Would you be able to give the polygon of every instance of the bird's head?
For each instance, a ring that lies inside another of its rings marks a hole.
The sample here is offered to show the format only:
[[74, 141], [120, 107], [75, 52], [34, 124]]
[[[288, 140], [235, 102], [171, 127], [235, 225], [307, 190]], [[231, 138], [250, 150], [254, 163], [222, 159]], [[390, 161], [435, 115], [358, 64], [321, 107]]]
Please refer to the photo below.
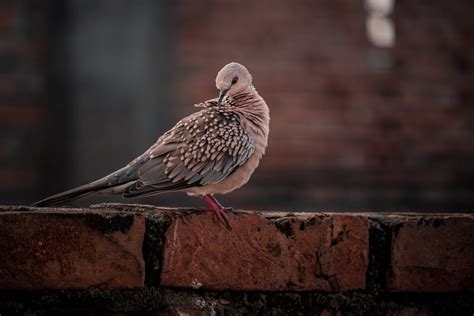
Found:
[[246, 67], [240, 64], [235, 62], [231, 62], [223, 67], [218, 73], [216, 79], [216, 88], [220, 91], [219, 96], [219, 104], [221, 104], [225, 96], [233, 96], [240, 93], [245, 90], [252, 86], [252, 77]]

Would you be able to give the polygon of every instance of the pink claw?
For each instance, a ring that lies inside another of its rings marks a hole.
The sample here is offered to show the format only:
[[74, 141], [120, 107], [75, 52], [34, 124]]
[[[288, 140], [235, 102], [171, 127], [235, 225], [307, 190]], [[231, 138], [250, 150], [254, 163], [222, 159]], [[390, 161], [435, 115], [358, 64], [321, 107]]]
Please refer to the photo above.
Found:
[[208, 194], [203, 196], [202, 199], [215, 214], [219, 220], [227, 229], [231, 230], [233, 228], [230, 224], [228, 214], [227, 214], [225, 209], [212, 195]]

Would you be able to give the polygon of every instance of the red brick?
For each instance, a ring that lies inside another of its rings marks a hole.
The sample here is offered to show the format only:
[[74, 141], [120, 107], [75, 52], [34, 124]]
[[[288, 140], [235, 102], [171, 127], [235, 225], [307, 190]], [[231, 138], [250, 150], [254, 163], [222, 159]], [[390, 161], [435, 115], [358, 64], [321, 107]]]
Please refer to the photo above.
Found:
[[449, 292], [465, 290], [474, 290], [474, 215], [428, 216], [409, 219], [395, 226], [392, 240], [391, 273], [389, 280], [389, 287], [392, 291], [425, 292]]
[[0, 212], [0, 250], [4, 255], [0, 263], [0, 289], [56, 289], [97, 287], [112, 289], [141, 287], [144, 281], [144, 263], [141, 249], [145, 230], [144, 217], [139, 215], [110, 212], [87, 212], [62, 209], [50, 211], [16, 212]]
[[212, 214], [205, 213], [186, 215], [176, 217], [167, 232], [166, 239], [161, 284], [169, 286], [217, 289], [278, 291], [293, 290], [345, 291], [365, 288], [365, 278], [368, 259], [368, 223], [366, 218], [352, 215], [306, 213], [284, 216], [280, 213], [263, 215], [259, 213], [242, 212], [231, 216], [232, 231], [228, 231], [218, 224]]

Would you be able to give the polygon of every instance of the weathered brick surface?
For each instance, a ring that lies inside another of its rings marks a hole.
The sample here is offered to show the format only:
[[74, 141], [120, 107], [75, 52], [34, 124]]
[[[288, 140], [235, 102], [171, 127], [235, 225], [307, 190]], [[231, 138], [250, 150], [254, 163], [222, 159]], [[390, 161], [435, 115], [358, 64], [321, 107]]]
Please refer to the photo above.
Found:
[[20, 211], [0, 212], [0, 251], [3, 255], [0, 261], [0, 289], [57, 289], [99, 287], [111, 289], [126, 288], [134, 288], [143, 286], [145, 268], [141, 250], [145, 231], [145, 224], [143, 215], [127, 214], [107, 211], [103, 212], [59, 209], [51, 211], [37, 211], [24, 212]]
[[214, 217], [210, 214], [192, 214], [175, 217], [167, 232], [161, 281], [162, 285], [171, 286], [215, 289], [276, 291], [295, 290], [302, 291], [311, 290], [334, 291], [344, 291], [364, 288], [368, 257], [368, 220], [364, 217], [354, 215], [303, 213], [292, 215], [248, 213], [231, 214], [232, 231], [224, 230], [221, 225], [216, 225]]
[[416, 292], [449, 292], [467, 290], [474, 291], [474, 215], [452, 216], [442, 216], [416, 217], [405, 219], [393, 227], [392, 238], [391, 271], [389, 279], [389, 288], [393, 291]]
[[[101, 204], [85, 209], [42, 209], [30, 207], [0, 206], [0, 315], [45, 314], [100, 314], [155, 313], [167, 315], [251, 315], [256, 314], [271, 315], [470, 315], [474, 309], [473, 247], [474, 215], [406, 214], [355, 213], [349, 214], [319, 213], [283, 213], [235, 212], [231, 214], [232, 231], [227, 231], [210, 213], [180, 209], [168, 209], [142, 205]], [[371, 261], [367, 266], [369, 248]], [[143, 282], [144, 273], [148, 281]]]

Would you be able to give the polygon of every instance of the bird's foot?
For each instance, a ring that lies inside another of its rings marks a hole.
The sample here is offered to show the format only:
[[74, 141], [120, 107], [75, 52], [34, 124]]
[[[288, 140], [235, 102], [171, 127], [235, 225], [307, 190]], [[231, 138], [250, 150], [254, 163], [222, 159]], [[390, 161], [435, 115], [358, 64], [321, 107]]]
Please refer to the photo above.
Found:
[[231, 211], [233, 209], [231, 208], [224, 208], [213, 196], [208, 194], [202, 197], [203, 200], [214, 214], [215, 214], [218, 219], [227, 229], [231, 230], [232, 228], [229, 221], [229, 217], [226, 211], [227, 210]]

